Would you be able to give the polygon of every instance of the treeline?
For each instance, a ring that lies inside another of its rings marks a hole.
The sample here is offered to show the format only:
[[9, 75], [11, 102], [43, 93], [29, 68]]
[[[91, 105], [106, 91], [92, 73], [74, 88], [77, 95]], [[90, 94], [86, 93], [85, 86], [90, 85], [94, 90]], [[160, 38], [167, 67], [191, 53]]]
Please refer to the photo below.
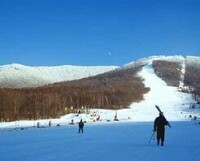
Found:
[[184, 84], [188, 86], [192, 86], [196, 88], [199, 88], [200, 86], [200, 66], [197, 66], [193, 64], [188, 64], [190, 63], [186, 64], [186, 70], [185, 75]]
[[133, 67], [128, 69], [120, 69], [93, 77], [73, 81], [58, 83], [46, 86], [35, 88], [9, 89], [6, 88], [0, 89], [0, 117], [1, 121], [7, 121], [27, 119], [36, 119], [55, 118], [67, 113], [74, 112], [79, 109], [83, 107], [89, 109], [95, 108], [110, 109], [115, 109], [126, 108], [133, 102], [138, 102], [142, 100], [145, 93], [149, 91], [149, 88], [145, 88], [141, 78], [137, 77], [137, 72], [141, 70], [142, 66], [137, 67]]
[[184, 84], [188, 86], [191, 86], [193, 89], [192, 93], [194, 94], [194, 98], [199, 104], [200, 102], [200, 68], [199, 64], [191, 63], [187, 63], [186, 65], [186, 69], [184, 81]]
[[[161, 60], [156, 60], [154, 61], [153, 62], [153, 67], [156, 74], [161, 78], [169, 85], [178, 87], [179, 83], [181, 79], [181, 64], [178, 62], [173, 62]], [[199, 64], [191, 63], [190, 63], [186, 61], [185, 73], [184, 78], [184, 86], [185, 86], [189, 87], [188, 90], [192, 93], [194, 97], [197, 102], [200, 102], [200, 68]], [[190, 87], [193, 89], [194, 90], [190, 90]], [[186, 92], [185, 90], [184, 92]]]
[[180, 72], [182, 67], [180, 63], [179, 62], [175, 62], [163, 60], [154, 60], [152, 64], [153, 67], [156, 74], [162, 79], [170, 86], [174, 86], [178, 87], [179, 85], [179, 83], [181, 79], [181, 72]]

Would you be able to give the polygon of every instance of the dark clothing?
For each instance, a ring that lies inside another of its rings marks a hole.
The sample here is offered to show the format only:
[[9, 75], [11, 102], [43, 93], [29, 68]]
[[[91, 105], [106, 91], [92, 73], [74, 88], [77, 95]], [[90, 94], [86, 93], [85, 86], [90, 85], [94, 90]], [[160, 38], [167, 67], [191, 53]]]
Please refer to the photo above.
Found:
[[154, 131], [157, 131], [157, 144], [159, 145], [161, 139], [161, 145], [163, 145], [165, 137], [165, 125], [169, 125], [168, 121], [166, 119], [163, 115], [161, 115], [155, 119], [154, 124]]
[[79, 133], [82, 132], [83, 134], [83, 130], [84, 124], [82, 120], [79, 122]]

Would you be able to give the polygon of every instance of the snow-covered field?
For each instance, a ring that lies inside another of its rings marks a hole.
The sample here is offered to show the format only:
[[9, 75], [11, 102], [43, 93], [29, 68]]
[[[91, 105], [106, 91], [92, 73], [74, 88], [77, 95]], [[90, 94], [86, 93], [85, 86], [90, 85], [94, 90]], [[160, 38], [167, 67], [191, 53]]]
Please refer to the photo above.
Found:
[[0, 131], [0, 160], [3, 161], [74, 161], [198, 161], [200, 158], [200, 125], [196, 124], [193, 122], [171, 122], [172, 128], [166, 128], [166, 139], [164, 147], [157, 146], [154, 139], [150, 144], [149, 141], [152, 133], [153, 123], [151, 122], [147, 123], [143, 122], [144, 123], [119, 123], [95, 124], [85, 125], [83, 134], [78, 134], [78, 128], [76, 125], [68, 126], [44, 128], [32, 128], [25, 130]]
[[[0, 160], [5, 161], [11, 161], [15, 160], [20, 161], [102, 161], [162, 161], [196, 161], [200, 160], [200, 127], [199, 120], [193, 121], [188, 121], [191, 114], [199, 117], [199, 114], [189, 108], [190, 104], [194, 102], [191, 95], [179, 92], [177, 88], [167, 86], [166, 83], [156, 76], [152, 69], [151, 62], [148, 63], [139, 74], [144, 80], [145, 85], [151, 89], [149, 93], [145, 94], [143, 101], [131, 104], [129, 109], [125, 109], [116, 111], [110, 110], [100, 110], [96, 109], [92, 110], [87, 114], [70, 114], [57, 119], [29, 121], [19, 121], [7, 123], [0, 123]], [[159, 105], [164, 114], [172, 126], [172, 128], [166, 128], [166, 141], [164, 147], [157, 147], [154, 141], [148, 143], [152, 133], [154, 118], [159, 115], [154, 105]], [[83, 134], [79, 134], [77, 124], [81, 118], [86, 122]], [[117, 114], [118, 121], [112, 121]], [[35, 128], [39, 121], [41, 128]], [[49, 120], [52, 122], [52, 126], [48, 127]], [[72, 119], [75, 124], [69, 125]]]

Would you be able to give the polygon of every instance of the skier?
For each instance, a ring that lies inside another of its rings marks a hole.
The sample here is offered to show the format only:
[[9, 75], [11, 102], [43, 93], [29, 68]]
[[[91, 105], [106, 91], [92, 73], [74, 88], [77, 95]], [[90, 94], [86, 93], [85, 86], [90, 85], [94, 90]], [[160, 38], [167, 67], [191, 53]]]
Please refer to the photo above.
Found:
[[166, 119], [163, 114], [163, 112], [160, 112], [158, 117], [155, 119], [154, 124], [154, 130], [152, 131], [156, 132], [157, 130], [157, 145], [158, 145], [160, 144], [160, 140], [161, 140], [161, 146], [165, 145], [164, 144], [165, 134], [165, 127], [167, 124], [170, 128], [171, 127], [169, 123]]
[[51, 123], [52, 124], [50, 120], [49, 122], [49, 127], [51, 127]]
[[74, 121], [73, 118], [69, 124], [71, 125], [74, 125]]
[[37, 122], [37, 128], [40, 128], [40, 124], [41, 123]]
[[82, 118], [79, 123], [79, 133], [82, 132], [83, 134], [84, 121], [83, 123]]

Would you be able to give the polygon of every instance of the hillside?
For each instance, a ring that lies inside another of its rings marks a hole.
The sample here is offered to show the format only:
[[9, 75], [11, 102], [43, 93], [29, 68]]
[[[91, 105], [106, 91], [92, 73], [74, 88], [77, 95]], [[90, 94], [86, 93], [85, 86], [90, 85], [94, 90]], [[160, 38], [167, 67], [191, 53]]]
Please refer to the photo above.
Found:
[[184, 84], [188, 86], [191, 86], [195, 88], [200, 88], [200, 83], [199, 85], [200, 79], [200, 57], [187, 57], [186, 62], [185, 60], [186, 66], [186, 70], [184, 80]]
[[[183, 117], [178, 115], [186, 110], [190, 107], [190, 104], [194, 104], [194, 97], [198, 104], [199, 98], [199, 84], [198, 86], [199, 76], [198, 74], [199, 70], [198, 57], [191, 57], [173, 56], [169, 57], [161, 56], [152, 56], [154, 57], [145, 58], [125, 65], [121, 68], [102, 74], [77, 80], [56, 83], [35, 88], [26, 88], [16, 89], [6, 88], [0, 89], [0, 118], [7, 121], [27, 119], [41, 119], [56, 118], [66, 114], [93, 109], [112, 109], [117, 110], [120, 115], [120, 109], [128, 110], [131, 109], [129, 113], [141, 111], [146, 111], [146, 114], [140, 120], [144, 119], [145, 117], [151, 120], [153, 115], [149, 117], [145, 116], [151, 111], [151, 107], [158, 102], [164, 107], [167, 102], [165, 101], [171, 102], [172, 110], [170, 107], [167, 111], [174, 110], [174, 106], [176, 106], [176, 111], [173, 115], [172, 119]], [[134, 114], [128, 118], [135, 118]], [[150, 111], [147, 110], [146, 106], [149, 106]], [[157, 81], [157, 77], [163, 79]], [[158, 97], [160, 101], [155, 101]], [[195, 94], [192, 98], [191, 93]], [[155, 86], [159, 84], [159, 88]], [[194, 73], [196, 74], [190, 74], [190, 72]], [[152, 82], [151, 77], [154, 81]]]
[[72, 81], [54, 84], [46, 86], [34, 88], [10, 89], [0, 89], [0, 108], [1, 112], [0, 115], [2, 120], [7, 120], [36, 119], [43, 119], [53, 117], [55, 118], [68, 113], [75, 112], [80, 109], [84, 108], [91, 109], [95, 108], [108, 109], [116, 109], [125, 108], [130, 105], [133, 101], [138, 102], [143, 99], [143, 94], [147, 92], [149, 89], [144, 87], [144, 84], [142, 83], [142, 79], [137, 76], [137, 72], [143, 67], [137, 66], [132, 68], [120, 69], [96, 76], [79, 80]]
[[172, 56], [167, 59], [154, 60], [153, 62], [153, 66], [154, 70], [157, 75], [158, 76], [166, 82], [169, 86], [172, 86], [179, 87], [180, 91], [192, 93], [194, 98], [197, 102], [198, 103], [200, 103], [200, 83], [199, 85], [200, 79], [200, 57], [188, 56], [185, 58], [181, 57], [177, 57], [175, 60]]

